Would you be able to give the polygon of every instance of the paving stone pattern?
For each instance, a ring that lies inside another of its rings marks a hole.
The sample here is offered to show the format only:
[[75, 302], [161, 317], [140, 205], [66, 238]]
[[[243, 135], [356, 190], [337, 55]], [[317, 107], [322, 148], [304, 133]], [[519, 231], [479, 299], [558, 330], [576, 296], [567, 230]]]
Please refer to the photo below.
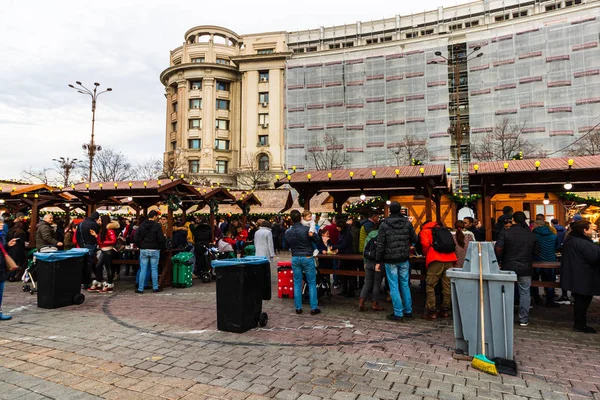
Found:
[[[194, 279], [194, 287], [186, 289], [167, 288], [163, 293], [135, 295], [132, 277], [122, 277], [113, 295], [87, 294], [85, 304], [52, 310], [37, 309], [35, 297], [23, 292], [19, 283], [7, 283], [3, 308], [14, 315], [13, 320], [0, 323], [0, 399], [167, 399], [281, 399], [298, 400], [321, 399], [350, 400], [382, 399], [421, 400], [430, 399], [467, 400], [475, 399], [522, 400], [528, 399], [563, 400], [600, 399], [600, 336], [575, 334], [571, 329], [572, 306], [563, 306], [559, 309], [533, 308], [529, 328], [515, 327], [515, 354], [520, 370], [519, 376], [490, 376], [471, 369], [469, 363], [451, 358], [454, 341], [451, 320], [428, 322], [420, 318], [424, 301], [417, 282], [413, 282], [416, 318], [409, 323], [401, 324], [385, 320], [385, 313], [355, 311], [356, 300], [334, 295], [332, 300], [320, 299], [321, 314], [316, 316], [295, 314], [292, 300], [274, 298], [263, 303], [263, 310], [269, 314], [268, 326], [240, 334], [216, 331], [215, 283], [203, 284]], [[599, 324], [597, 301], [591, 305], [590, 324]]]

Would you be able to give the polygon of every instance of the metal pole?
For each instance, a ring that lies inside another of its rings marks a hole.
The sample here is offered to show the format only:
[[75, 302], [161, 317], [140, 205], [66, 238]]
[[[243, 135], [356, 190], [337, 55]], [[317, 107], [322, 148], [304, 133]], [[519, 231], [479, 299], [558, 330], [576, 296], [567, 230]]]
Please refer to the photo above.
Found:
[[89, 150], [88, 148], [89, 154], [89, 178], [88, 182], [92, 183], [93, 160], [95, 154], [94, 133], [95, 121], [96, 99], [96, 93], [97, 87], [95, 87], [92, 99], [92, 125], [91, 140]]
[[456, 59], [453, 60], [454, 64], [454, 75], [455, 97], [455, 139], [457, 147], [458, 175], [459, 190], [462, 190], [462, 162], [461, 158], [462, 136], [462, 128], [460, 120], [461, 116], [460, 114], [459, 99], [459, 84], [460, 77], [459, 64]]

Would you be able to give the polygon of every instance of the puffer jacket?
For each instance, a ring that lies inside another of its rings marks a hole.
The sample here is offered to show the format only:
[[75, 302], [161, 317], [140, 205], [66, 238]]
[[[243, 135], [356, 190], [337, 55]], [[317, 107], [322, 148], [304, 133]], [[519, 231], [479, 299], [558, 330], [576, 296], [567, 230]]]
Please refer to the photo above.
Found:
[[557, 261], [556, 252], [556, 236], [551, 230], [548, 226], [539, 226], [532, 231], [536, 235], [539, 245], [539, 253], [535, 260], [549, 262], [553, 262]]
[[140, 249], [155, 250], [159, 250], [164, 248], [166, 239], [162, 232], [160, 224], [150, 219], [146, 219], [135, 231], [134, 238], [134, 242]]
[[554, 225], [555, 230], [556, 228], [557, 233], [556, 244], [556, 248], [558, 249], [562, 248], [565, 238], [566, 233], [566, 229], [562, 226], [557, 224], [558, 225]]
[[600, 296], [600, 247], [590, 239], [584, 235], [580, 235], [576, 233], [570, 233], [565, 239], [562, 252], [560, 272], [561, 272], [561, 288], [564, 290], [569, 290], [577, 294], [592, 296]]
[[431, 263], [435, 261], [447, 263], [456, 263], [458, 259], [455, 252], [447, 253], [442, 253], [435, 250], [433, 246], [433, 234], [432, 229], [438, 226], [437, 222], [427, 222], [423, 227], [420, 233], [420, 241], [423, 253], [426, 258], [426, 266], [428, 267]]
[[359, 253], [362, 253], [364, 250], [365, 242], [367, 237], [371, 231], [375, 228], [375, 223], [370, 219], [368, 219], [362, 222], [359, 237]]
[[407, 261], [410, 256], [410, 246], [419, 240], [410, 221], [404, 216], [400, 214], [392, 214], [381, 223], [378, 233], [378, 238], [376, 256], [376, 262], [381, 263], [383, 262], [392, 264]]
[[114, 229], [118, 229], [121, 227], [117, 221], [111, 221], [107, 226], [107, 231], [106, 236], [103, 241], [98, 233], [97, 240], [98, 245], [102, 249], [107, 249], [104, 251], [111, 249], [115, 245], [117, 241], [117, 237]]
[[212, 239], [212, 234], [210, 226], [207, 224], [200, 224], [194, 227], [193, 233], [194, 239], [196, 243], [204, 245], [208, 245]]
[[514, 224], [508, 229], [503, 229], [499, 234], [495, 246], [495, 252], [503, 270], [513, 271], [519, 276], [531, 276], [533, 272], [532, 264], [534, 259], [539, 253], [539, 245], [536, 236], [525, 225]]
[[56, 246], [58, 242], [56, 239], [56, 233], [50, 224], [45, 221], [41, 221], [38, 225], [36, 232], [36, 246], [38, 250], [45, 246]]

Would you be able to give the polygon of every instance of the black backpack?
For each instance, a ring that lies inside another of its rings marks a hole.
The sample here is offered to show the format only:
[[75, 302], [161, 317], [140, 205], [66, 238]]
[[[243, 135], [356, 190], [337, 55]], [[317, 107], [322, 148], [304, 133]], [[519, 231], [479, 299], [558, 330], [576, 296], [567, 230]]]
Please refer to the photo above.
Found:
[[432, 229], [433, 242], [432, 246], [437, 252], [442, 253], [455, 253], [455, 243], [452, 234], [448, 228], [440, 227], [436, 227]]
[[372, 260], [376, 260], [377, 242], [377, 237], [374, 237], [369, 240], [366, 245], [364, 249], [363, 255], [365, 259]]

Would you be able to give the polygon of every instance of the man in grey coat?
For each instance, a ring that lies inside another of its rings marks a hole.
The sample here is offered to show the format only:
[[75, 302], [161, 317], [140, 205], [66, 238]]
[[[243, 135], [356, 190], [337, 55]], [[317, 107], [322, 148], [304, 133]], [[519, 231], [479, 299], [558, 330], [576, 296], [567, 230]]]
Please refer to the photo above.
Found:
[[263, 256], [268, 257], [270, 261], [274, 258], [275, 254], [270, 222], [266, 220], [259, 220], [257, 224], [259, 228], [256, 232], [254, 237], [255, 255], [258, 256]]
[[45, 214], [42, 221], [38, 224], [36, 232], [36, 246], [39, 251], [43, 247], [52, 246], [57, 247], [61, 247], [64, 243], [56, 241], [56, 233], [52, 226], [53, 220], [53, 214]]

